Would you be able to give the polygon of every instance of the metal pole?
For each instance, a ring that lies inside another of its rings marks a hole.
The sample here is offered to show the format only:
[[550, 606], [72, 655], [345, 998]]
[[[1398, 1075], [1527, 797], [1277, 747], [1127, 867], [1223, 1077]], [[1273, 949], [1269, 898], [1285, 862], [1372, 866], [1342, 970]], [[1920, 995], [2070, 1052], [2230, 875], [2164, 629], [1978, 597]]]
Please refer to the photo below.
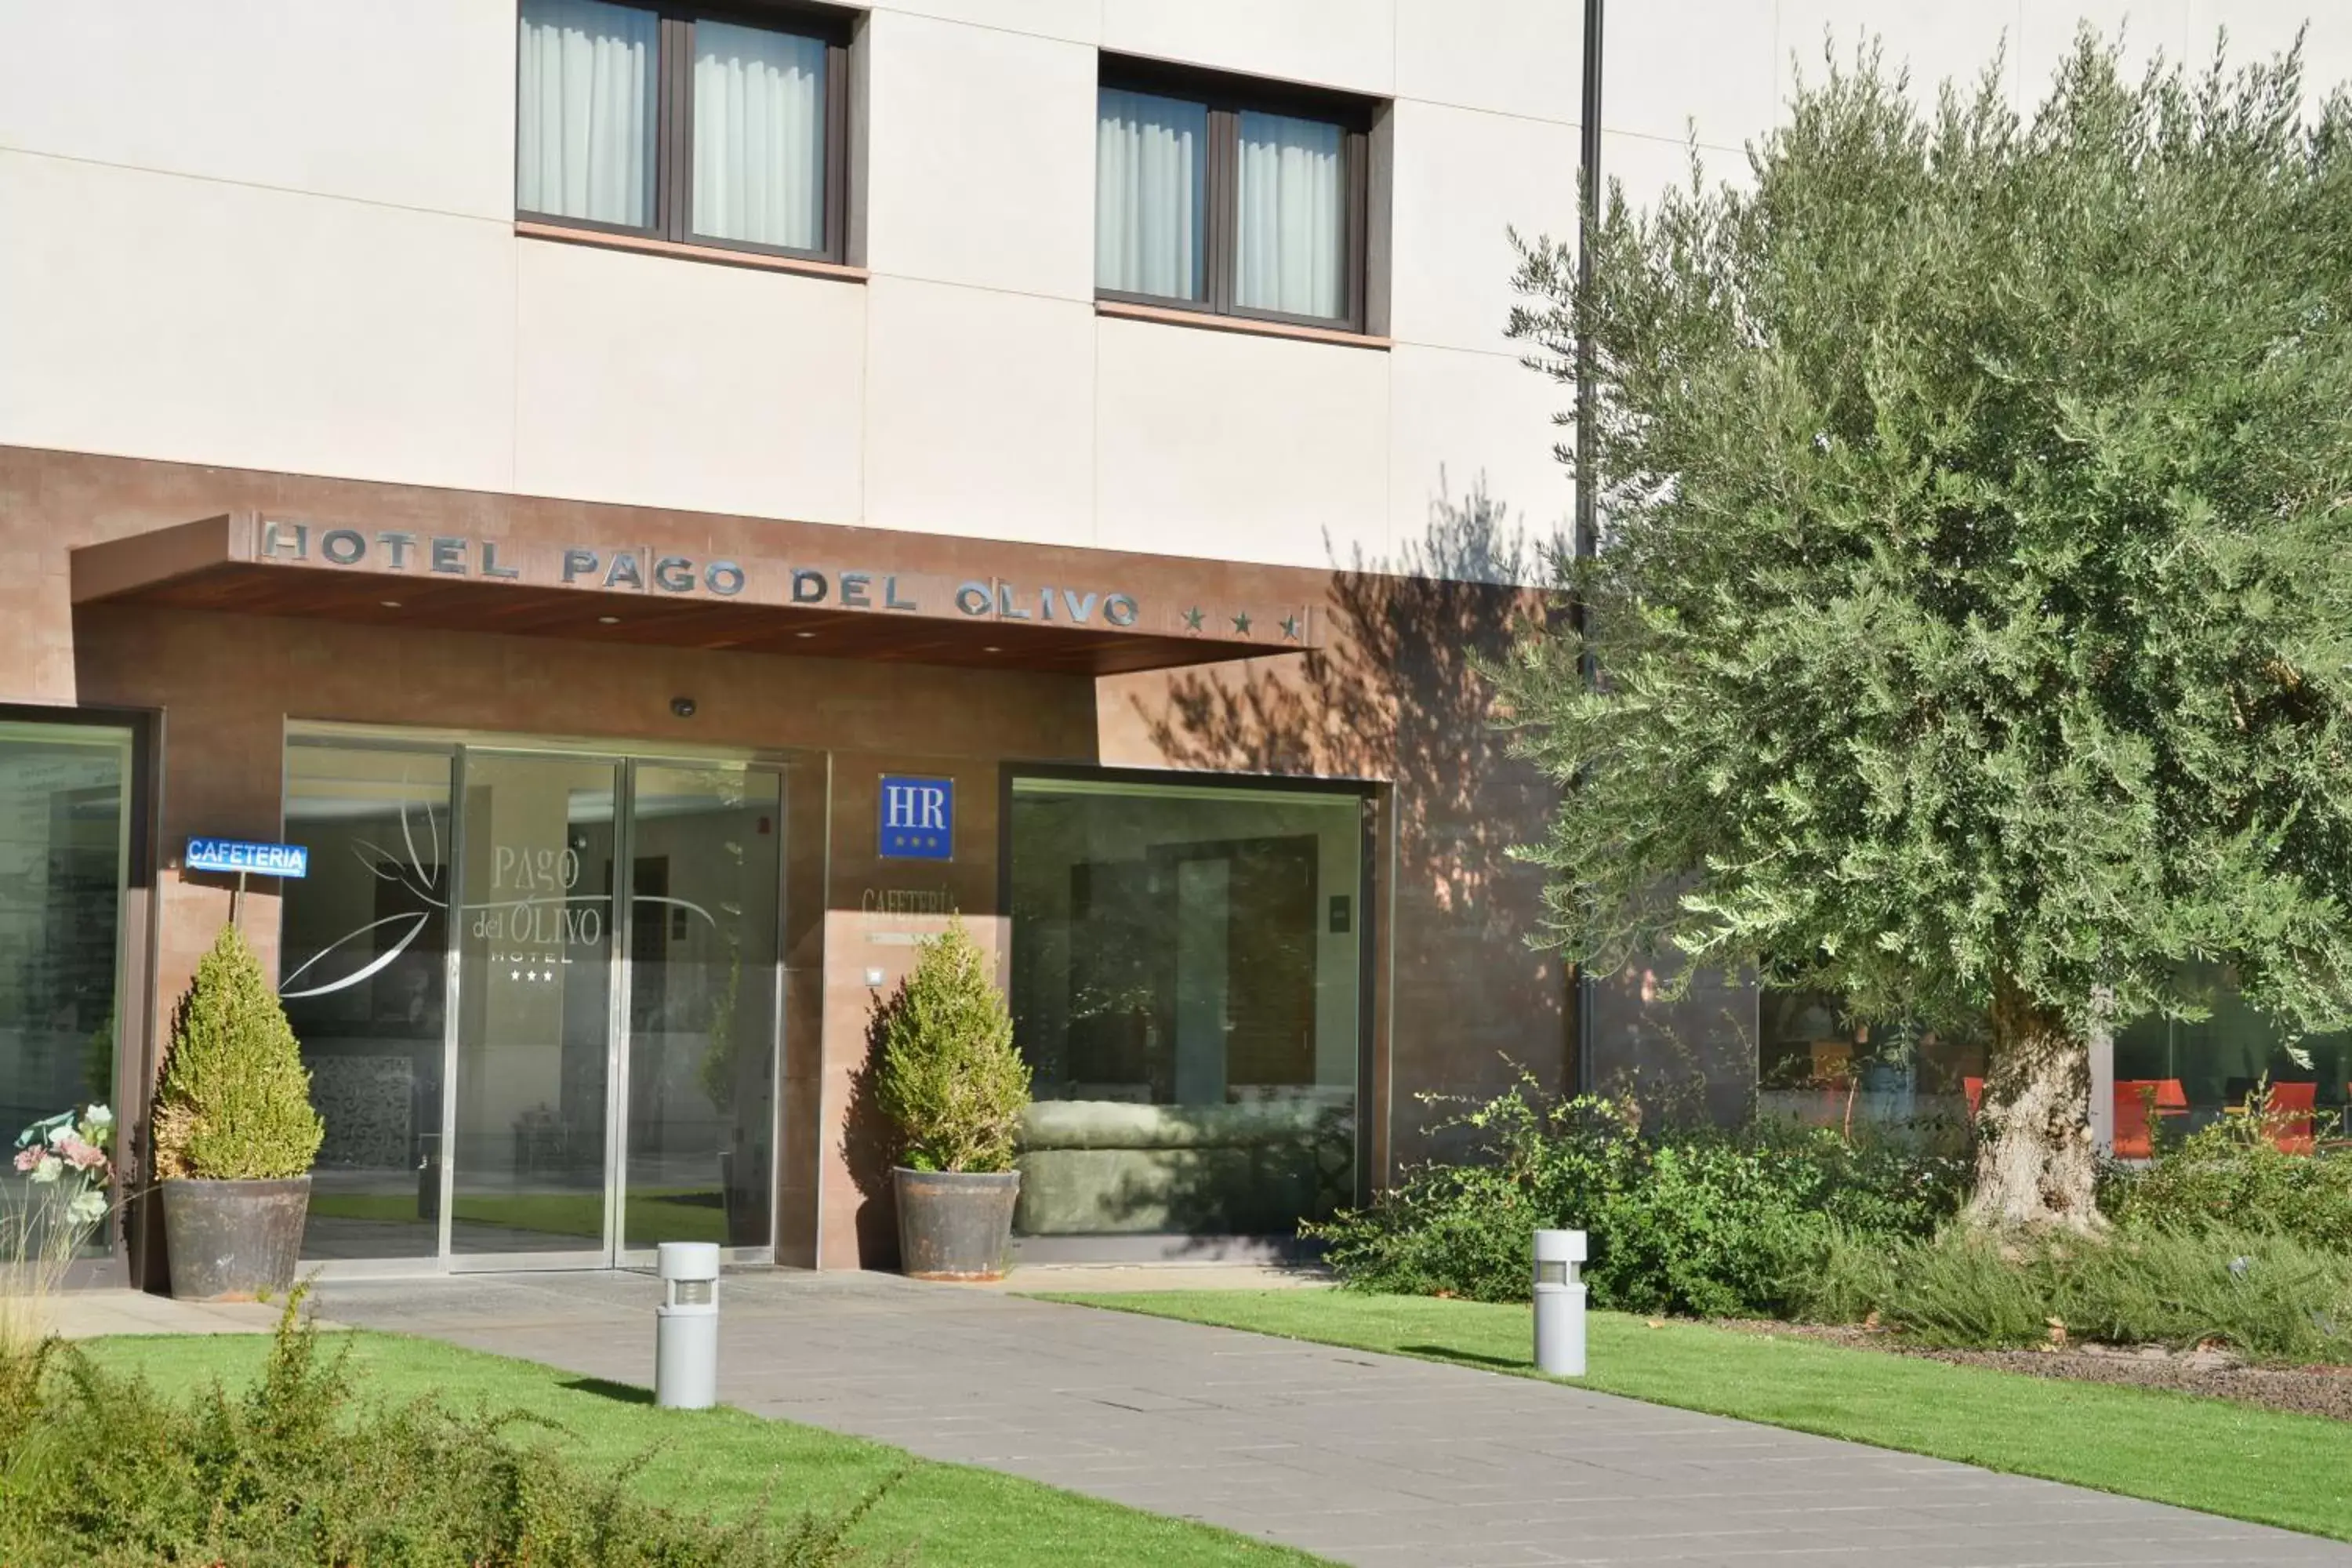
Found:
[[[1591, 482], [1594, 351], [1591, 335], [1581, 316], [1581, 300], [1592, 279], [1591, 245], [1600, 217], [1604, 25], [1604, 0], [1584, 0], [1583, 20], [1578, 260], [1580, 313], [1576, 330], [1575, 477], [1573, 552], [1580, 559], [1597, 553], [1597, 494]], [[1594, 1089], [1594, 988], [1591, 975], [1579, 963], [1574, 975], [1575, 1043], [1574, 1081], [1580, 1093]], [[1586, 607], [1580, 598], [1570, 608], [1572, 628], [1580, 638], [1587, 629]], [[1596, 679], [1596, 667], [1588, 647], [1579, 661], [1581, 678], [1589, 687]]]

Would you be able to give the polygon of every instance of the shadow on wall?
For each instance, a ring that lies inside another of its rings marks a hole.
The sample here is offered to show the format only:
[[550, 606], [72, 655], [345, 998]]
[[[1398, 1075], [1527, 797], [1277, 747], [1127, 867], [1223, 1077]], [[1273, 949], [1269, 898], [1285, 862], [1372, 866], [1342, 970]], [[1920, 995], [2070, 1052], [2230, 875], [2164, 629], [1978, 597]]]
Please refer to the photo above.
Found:
[[1520, 585], [1549, 580], [1546, 552], [1479, 481], [1456, 498], [1441, 473], [1426, 533], [1387, 560], [1335, 561], [1325, 610], [1324, 646], [1301, 657], [1195, 670], [1133, 688], [1128, 699], [1157, 758], [1171, 767], [1374, 778], [1391, 781], [1396, 847], [1391, 1008], [1397, 1158], [1421, 1158], [1425, 1120], [1411, 1097], [1418, 1092], [1478, 1093], [1510, 1082], [1505, 1058], [1530, 1064], [1540, 1077], [1563, 1081], [1568, 1069], [1567, 990], [1557, 956], [1526, 945], [1539, 911], [1542, 871], [1511, 860], [1510, 847], [1539, 837], [1559, 794], [1536, 770], [1511, 758], [1490, 716], [1492, 693], [1475, 664], [1505, 653], [1519, 618], [1548, 613], [1542, 595]]
[[843, 1155], [851, 1179], [860, 1197], [855, 1221], [860, 1266], [868, 1268], [896, 1268], [899, 1256], [893, 1172], [898, 1154], [897, 1129], [878, 1108], [877, 1089], [883, 1056], [887, 1021], [903, 998], [903, 991], [895, 990], [875, 1002], [867, 1023], [866, 1057], [849, 1077], [849, 1097], [843, 1122]]

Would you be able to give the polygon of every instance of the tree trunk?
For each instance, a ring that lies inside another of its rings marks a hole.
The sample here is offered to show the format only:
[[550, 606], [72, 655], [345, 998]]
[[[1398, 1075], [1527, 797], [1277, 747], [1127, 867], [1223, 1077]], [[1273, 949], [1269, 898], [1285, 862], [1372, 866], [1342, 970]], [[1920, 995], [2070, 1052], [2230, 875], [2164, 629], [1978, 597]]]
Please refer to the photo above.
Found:
[[1969, 1222], [1980, 1226], [2058, 1226], [2082, 1232], [2103, 1225], [2095, 1205], [2095, 1144], [2089, 1122], [2090, 1069], [2088, 1046], [2068, 1025], [2062, 1012], [2038, 1003], [2003, 975], [1994, 986], [1990, 1058], [1977, 1123], [1979, 1137], [1975, 1190], [1964, 1212]]

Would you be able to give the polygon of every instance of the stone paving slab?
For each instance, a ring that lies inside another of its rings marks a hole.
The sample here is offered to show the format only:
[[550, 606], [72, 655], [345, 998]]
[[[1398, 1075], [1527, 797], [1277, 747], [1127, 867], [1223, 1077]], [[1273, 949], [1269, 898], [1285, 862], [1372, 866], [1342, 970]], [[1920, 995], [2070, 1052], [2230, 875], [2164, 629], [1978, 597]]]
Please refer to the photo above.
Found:
[[[193, 1302], [123, 1289], [92, 1289], [64, 1291], [40, 1303], [39, 1319], [48, 1330], [68, 1340], [118, 1335], [173, 1334], [268, 1333], [275, 1330], [281, 1313], [280, 1305], [262, 1302]], [[321, 1327], [337, 1326], [321, 1319]]]
[[[1493, 1373], [872, 1275], [730, 1275], [722, 1287], [721, 1398], [760, 1415], [797, 1420], [1280, 1542], [1366, 1568], [1444, 1568], [1573, 1563], [1593, 1568], [1756, 1568], [1897, 1563], [1906, 1568], [2057, 1568], [2352, 1565], [2352, 1547], [2150, 1503]], [[425, 1335], [623, 1383], [651, 1382], [655, 1281], [626, 1273], [332, 1282], [321, 1289], [322, 1311], [352, 1325]]]

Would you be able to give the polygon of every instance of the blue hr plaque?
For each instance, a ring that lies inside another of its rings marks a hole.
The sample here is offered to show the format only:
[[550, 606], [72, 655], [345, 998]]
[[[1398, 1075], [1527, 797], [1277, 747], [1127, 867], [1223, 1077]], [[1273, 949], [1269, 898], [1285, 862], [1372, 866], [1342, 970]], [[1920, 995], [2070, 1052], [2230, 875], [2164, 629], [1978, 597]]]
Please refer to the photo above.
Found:
[[293, 879], [306, 878], [308, 852], [307, 847], [207, 838], [190, 838], [184, 858], [184, 868], [192, 871], [262, 875]]
[[877, 846], [880, 858], [950, 861], [952, 858], [954, 782], [949, 778], [882, 775]]

